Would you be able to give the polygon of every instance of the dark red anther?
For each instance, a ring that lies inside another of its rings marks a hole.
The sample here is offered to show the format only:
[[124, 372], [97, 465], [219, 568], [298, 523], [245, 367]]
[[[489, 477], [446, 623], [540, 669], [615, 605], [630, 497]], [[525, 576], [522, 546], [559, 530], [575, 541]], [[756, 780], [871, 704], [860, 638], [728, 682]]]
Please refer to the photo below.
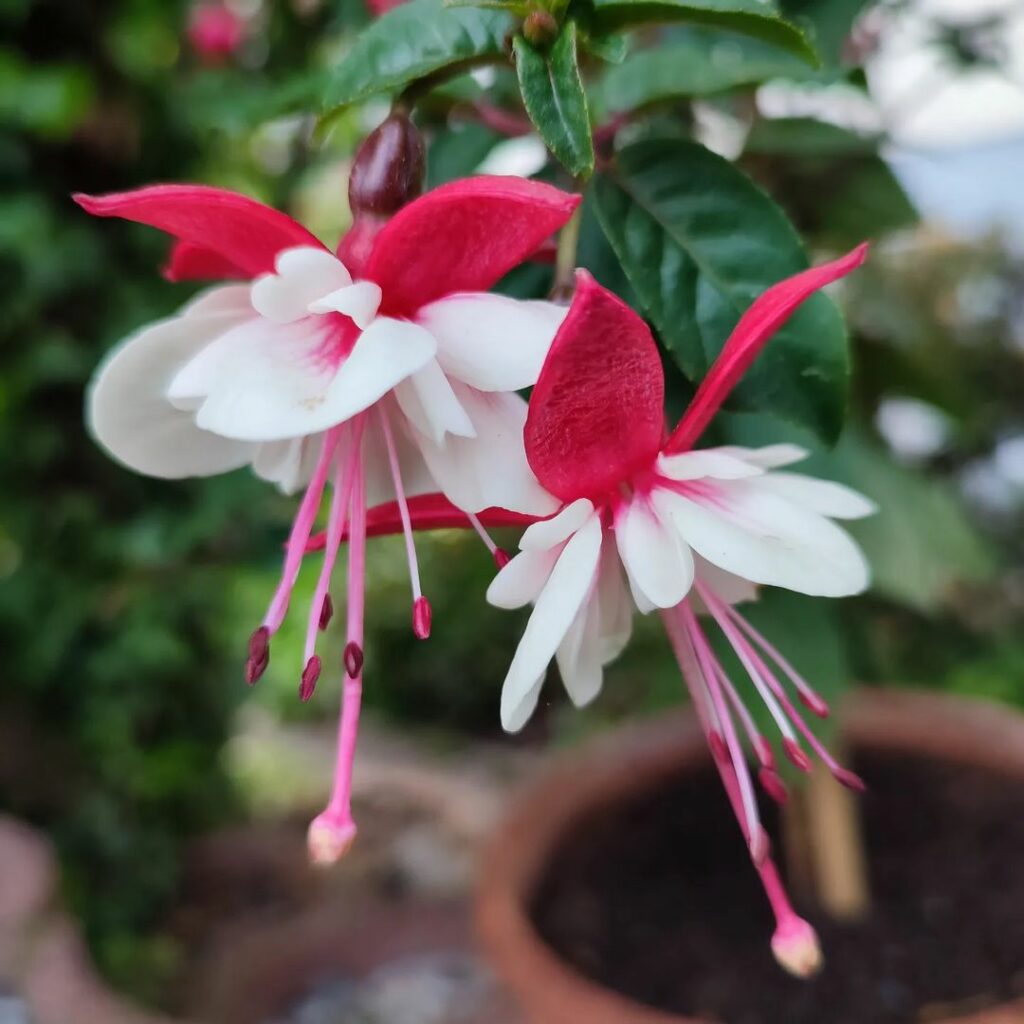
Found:
[[413, 611], [413, 630], [418, 639], [424, 640], [430, 637], [432, 618], [432, 608], [427, 598], [422, 595], [414, 600]]
[[360, 645], [350, 641], [346, 646], [344, 651], [343, 660], [347, 675], [353, 679], [357, 678], [361, 672], [364, 661], [364, 652]]
[[496, 548], [493, 554], [494, 561], [499, 571], [507, 565], [511, 559], [511, 557], [503, 548]]
[[406, 112], [400, 110], [394, 112], [362, 142], [355, 156], [350, 174], [348, 190], [351, 213], [355, 222], [367, 215], [379, 217], [392, 215], [422, 192], [425, 172], [425, 151], [421, 134]]
[[708, 731], [708, 741], [710, 749], [715, 760], [724, 765], [729, 765], [731, 760], [728, 748], [721, 734], [716, 730], [713, 729]]
[[785, 805], [789, 797], [788, 789], [778, 774], [771, 769], [765, 768], [759, 772], [759, 780], [763, 789], [771, 799], [781, 806]]
[[857, 792], [864, 792], [867, 788], [866, 784], [862, 778], [854, 772], [844, 768], [838, 767], [832, 773], [839, 783], [847, 788]]
[[322, 631], [326, 630], [334, 614], [333, 603], [330, 594], [326, 594], [322, 602], [319, 620], [319, 629]]
[[819, 718], [824, 719], [828, 718], [830, 714], [830, 707], [819, 695], [801, 690], [798, 694], [799, 699], [803, 705]]
[[811, 771], [812, 763], [809, 757], [800, 747], [795, 740], [786, 737], [782, 742], [784, 751], [788, 759], [800, 770], [806, 773]]
[[754, 741], [754, 749], [759, 762], [765, 768], [771, 770], [775, 769], [775, 759], [773, 750], [770, 744], [764, 735], [758, 735]]
[[249, 643], [249, 652], [245, 667], [245, 678], [248, 685], [254, 685], [264, 673], [269, 663], [269, 645], [270, 633], [267, 627], [261, 626], [251, 635]]
[[309, 701], [313, 695], [316, 685], [321, 673], [322, 665], [321, 658], [317, 655], [313, 655], [305, 665], [302, 675], [299, 690], [300, 699], [304, 702]]

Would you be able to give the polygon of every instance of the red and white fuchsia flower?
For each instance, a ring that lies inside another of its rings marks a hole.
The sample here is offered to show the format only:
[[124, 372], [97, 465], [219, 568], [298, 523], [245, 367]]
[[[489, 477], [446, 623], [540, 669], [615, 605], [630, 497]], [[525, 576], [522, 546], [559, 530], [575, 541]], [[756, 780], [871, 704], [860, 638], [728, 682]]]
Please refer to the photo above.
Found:
[[[634, 611], [659, 611], [743, 833], [777, 919], [772, 949], [787, 970], [806, 977], [821, 963], [813, 928], [793, 911], [773, 864], [740, 734], [744, 733], [758, 762], [761, 786], [776, 801], [787, 798], [771, 744], [756, 726], [737, 685], [730, 679], [709, 643], [701, 617], [721, 630], [781, 732], [783, 753], [802, 771], [812, 768], [804, 741], [843, 784], [860, 789], [861, 780], [836, 762], [809, 729], [783, 681], [813, 714], [827, 716], [829, 707], [777, 649], [735, 610], [735, 604], [755, 598], [758, 585], [778, 586], [804, 594], [835, 597], [858, 593], [868, 585], [868, 567], [857, 545], [833, 521], [870, 515], [874, 503], [846, 487], [782, 470], [808, 453], [790, 444], [751, 449], [732, 446], [693, 450], [694, 444], [767, 341], [811, 293], [857, 268], [867, 255], [864, 245], [840, 260], [799, 274], [767, 290], [744, 314], [675, 430], [665, 437], [663, 369], [654, 340], [642, 318], [580, 270], [574, 302], [552, 345], [532, 395], [524, 434], [527, 458], [538, 479], [561, 504], [554, 516], [532, 522], [521, 537], [519, 554], [505, 563], [488, 590], [488, 601], [502, 608], [535, 605], [503, 686], [500, 712], [505, 729], [518, 731], [533, 713], [550, 661], [555, 658], [569, 695], [577, 706], [593, 701], [602, 687], [603, 669], [628, 643]], [[417, 498], [412, 522], [420, 528], [468, 525], [440, 495]], [[375, 533], [399, 528], [395, 505], [372, 510]], [[530, 519], [490, 510], [479, 518], [487, 525], [508, 525]]]
[[342, 538], [349, 536], [346, 675], [334, 790], [328, 807], [310, 827], [311, 854], [319, 861], [334, 861], [356, 834], [350, 810], [350, 777], [360, 705], [367, 505], [394, 499], [406, 532], [417, 636], [430, 632], [430, 607], [421, 592], [406, 496], [439, 489], [469, 515], [493, 506], [541, 516], [555, 510], [559, 502], [540, 487], [526, 462], [522, 439], [528, 406], [515, 392], [533, 384], [566, 310], [547, 302], [521, 302], [486, 292], [501, 276], [532, 255], [568, 220], [580, 199], [551, 187], [518, 179], [479, 177], [436, 189], [406, 206], [381, 227], [358, 265], [346, 265], [297, 222], [244, 196], [207, 187], [166, 185], [101, 197], [75, 197], [93, 215], [120, 217], [160, 228], [178, 239], [167, 271], [170, 278], [235, 278], [250, 283], [217, 285], [171, 318], [141, 330], [112, 352], [91, 386], [88, 415], [95, 437], [119, 460], [136, 471], [167, 478], [212, 475], [246, 465], [287, 492], [306, 488], [288, 541], [281, 583], [251, 644], [246, 678], [253, 683], [268, 665], [270, 639], [281, 626], [328, 482], [332, 489], [323, 565], [309, 616], [301, 695], [308, 700], [322, 669], [315, 642], [332, 615], [328, 588]]

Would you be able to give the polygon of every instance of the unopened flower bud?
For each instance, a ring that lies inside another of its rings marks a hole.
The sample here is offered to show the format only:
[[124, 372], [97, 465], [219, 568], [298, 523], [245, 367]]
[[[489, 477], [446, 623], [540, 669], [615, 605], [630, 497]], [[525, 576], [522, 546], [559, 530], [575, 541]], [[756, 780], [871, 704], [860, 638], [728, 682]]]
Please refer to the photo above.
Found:
[[390, 216], [421, 193], [425, 174], [425, 156], [422, 136], [406, 112], [397, 111], [393, 113], [363, 141], [354, 158], [349, 180], [349, 200], [353, 218], [357, 222], [364, 216]]
[[529, 14], [524, 21], [522, 31], [525, 38], [531, 45], [542, 47], [546, 46], [553, 42], [559, 35], [559, 23], [552, 14], [546, 11], [534, 11]]

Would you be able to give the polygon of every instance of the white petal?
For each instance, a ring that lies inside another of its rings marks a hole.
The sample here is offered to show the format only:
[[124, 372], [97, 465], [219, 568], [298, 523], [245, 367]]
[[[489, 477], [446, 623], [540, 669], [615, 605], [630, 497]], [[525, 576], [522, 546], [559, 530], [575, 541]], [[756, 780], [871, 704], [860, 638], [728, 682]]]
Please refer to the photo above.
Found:
[[588, 499], [580, 498], [561, 509], [557, 515], [533, 524], [524, 532], [519, 545], [521, 550], [547, 550], [562, 543], [582, 526], [594, 514], [594, 505]]
[[565, 689], [576, 708], [586, 706], [598, 696], [603, 684], [603, 664], [601, 656], [600, 611], [592, 597], [579, 611], [569, 631], [556, 651], [556, 659]]
[[430, 471], [448, 498], [467, 512], [478, 512], [491, 506], [534, 515], [547, 515], [558, 508], [559, 502], [540, 486], [527, 461], [523, 439], [523, 432], [527, 411], [526, 402], [514, 393], [484, 393], [457, 382], [452, 387], [476, 434], [476, 438], [465, 438], [449, 434], [441, 446], [420, 434], [416, 439]]
[[435, 359], [396, 387], [395, 396], [404, 414], [420, 432], [437, 445], [443, 445], [447, 434], [471, 438], [475, 437], [475, 429], [465, 409], [457, 397], [443, 370]]
[[306, 487], [311, 479], [322, 450], [323, 433], [314, 436], [260, 444], [256, 446], [252, 469], [260, 478], [276, 484], [284, 494], [293, 494]]
[[289, 323], [307, 316], [310, 303], [351, 283], [351, 277], [341, 261], [326, 250], [313, 247], [298, 247], [280, 252], [275, 261], [276, 273], [264, 275], [254, 281], [251, 288], [251, 301], [254, 308], [263, 316], [279, 324]]
[[[683, 543], [670, 520], [663, 522], [659, 517], [657, 504], [653, 506], [643, 497], [637, 497], [616, 518], [615, 529], [617, 546], [634, 591], [640, 591], [650, 604], [659, 608], [671, 608], [681, 602], [693, 584], [694, 567], [690, 548]], [[662, 490], [655, 489], [651, 495], [652, 503]]]
[[329, 294], [310, 303], [307, 308], [310, 313], [321, 314], [332, 312], [340, 313], [350, 317], [360, 329], [365, 330], [376, 316], [382, 297], [381, 288], [376, 283], [364, 281], [345, 286]]
[[[757, 585], [739, 576], [727, 572], [694, 553], [695, 573], [696, 580], [708, 586], [720, 600], [730, 605], [734, 605], [756, 600], [758, 596]], [[705, 611], [696, 594], [691, 594], [691, 599], [701, 612]]]
[[740, 479], [761, 474], [764, 470], [722, 449], [706, 449], [668, 456], [659, 456], [657, 464], [658, 471], [668, 478], [680, 481], [705, 478], [730, 479]]
[[711, 563], [755, 583], [774, 585], [812, 595], [838, 597], [860, 592], [867, 587], [869, 572], [864, 557], [853, 540], [830, 520], [792, 504], [753, 481], [719, 482], [712, 498], [687, 498], [664, 489], [660, 502], [688, 544]]
[[544, 587], [557, 561], [560, 552], [557, 548], [549, 551], [531, 551], [521, 552], [509, 561], [493, 579], [487, 590], [486, 599], [493, 606], [506, 609], [520, 608], [536, 600]]
[[196, 427], [192, 413], [175, 409], [165, 397], [169, 383], [184, 364], [219, 335], [235, 326], [239, 320], [238, 312], [205, 313], [206, 309], [231, 308], [238, 291], [233, 285], [208, 293], [185, 315], [154, 324], [129, 337], [110, 353], [93, 378], [87, 398], [87, 417], [94, 436], [117, 460], [140, 473], [167, 478], [214, 475], [246, 464], [254, 453], [253, 446], [217, 436]]
[[503, 726], [509, 733], [515, 733], [521, 730], [529, 720], [535, 710], [546, 674], [546, 670], [531, 686], [527, 688], [522, 698], [515, 707], [510, 707], [506, 716], [503, 705], [502, 718]]
[[359, 337], [352, 351], [338, 369], [329, 357], [331, 327], [320, 318], [308, 317], [293, 324], [279, 325], [260, 317], [243, 324], [216, 339], [185, 366], [172, 382], [168, 395], [174, 402], [197, 403], [196, 423], [204, 429], [241, 440], [272, 441], [314, 434], [342, 422], [370, 406], [406, 377], [433, 359], [435, 344], [429, 333], [409, 322], [379, 318]]
[[801, 461], [810, 454], [808, 450], [797, 445], [788, 443], [778, 443], [758, 448], [754, 448], [739, 446], [722, 446], [716, 449], [719, 452], [742, 459], [752, 465], [765, 469], [772, 469]]
[[614, 539], [605, 534], [602, 544], [598, 583], [595, 594], [600, 616], [600, 655], [603, 664], [607, 664], [618, 657], [627, 644], [631, 636], [633, 615], [635, 606], [623, 578], [621, 562]]
[[501, 715], [503, 726], [509, 731], [522, 725], [522, 706], [529, 702], [532, 692], [589, 594], [597, 568], [602, 538], [602, 528], [599, 517], [593, 515], [567, 543], [537, 601], [504, 682], [501, 699]]
[[254, 311], [250, 299], [250, 286], [246, 284], [234, 284], [230, 285], [215, 285], [200, 292], [181, 309], [181, 316], [196, 316], [232, 313], [237, 315], [240, 320], [253, 317]]
[[783, 472], [770, 472], [762, 478], [761, 485], [799, 506], [829, 517], [841, 519], [854, 519], [866, 517], [879, 511], [877, 505], [867, 497], [844, 485], [831, 481], [822, 480], [795, 473]]
[[567, 307], [541, 301], [524, 301], [486, 293], [468, 293], [449, 296], [425, 307], [417, 313], [417, 321], [430, 330], [438, 342], [438, 358], [446, 373], [482, 391], [513, 391], [532, 386], [536, 381], [552, 341], [567, 313]]

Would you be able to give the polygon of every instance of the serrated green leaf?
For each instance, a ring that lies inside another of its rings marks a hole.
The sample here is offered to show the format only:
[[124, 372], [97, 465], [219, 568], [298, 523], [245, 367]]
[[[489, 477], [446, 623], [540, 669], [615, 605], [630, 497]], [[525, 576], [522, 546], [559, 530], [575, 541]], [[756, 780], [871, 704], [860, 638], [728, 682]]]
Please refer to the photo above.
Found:
[[588, 104], [579, 69], [577, 55], [577, 31], [575, 23], [570, 21], [566, 25], [545, 56], [521, 36], [516, 37], [514, 44], [517, 71], [524, 104], [530, 117], [548, 148], [570, 173], [576, 176], [588, 176], [594, 168], [594, 153]]
[[695, 28], [677, 31], [666, 46], [635, 52], [620, 65], [608, 71], [601, 85], [601, 96], [608, 109], [614, 111], [632, 110], [652, 103], [680, 97], [705, 96], [781, 77], [804, 77], [808, 67], [804, 61], [776, 45], [734, 32]]
[[[766, 287], [806, 268], [808, 261], [796, 232], [778, 206], [733, 165], [691, 140], [653, 140], [638, 142], [619, 152], [614, 169], [597, 177], [595, 193], [596, 209], [603, 227], [647, 313], [677, 364], [691, 381], [701, 380], [746, 308]], [[734, 393], [729, 407], [770, 412], [805, 426], [830, 443], [838, 436], [845, 415], [849, 370], [847, 338], [841, 315], [827, 297], [815, 294], [774, 337]]]
[[410, 0], [380, 17], [358, 36], [352, 47], [332, 72], [326, 88], [325, 105], [328, 109], [355, 103], [377, 94], [396, 92], [429, 75], [448, 70], [453, 74], [470, 66], [505, 60], [505, 41], [513, 26], [512, 18], [504, 13], [465, 7], [446, 7], [442, 0]]
[[594, 0], [594, 21], [598, 31], [612, 31], [658, 22], [685, 22], [693, 25], [727, 29], [758, 38], [792, 52], [812, 67], [819, 67], [820, 61], [811, 43], [802, 29], [781, 17], [775, 4], [767, 0]]

